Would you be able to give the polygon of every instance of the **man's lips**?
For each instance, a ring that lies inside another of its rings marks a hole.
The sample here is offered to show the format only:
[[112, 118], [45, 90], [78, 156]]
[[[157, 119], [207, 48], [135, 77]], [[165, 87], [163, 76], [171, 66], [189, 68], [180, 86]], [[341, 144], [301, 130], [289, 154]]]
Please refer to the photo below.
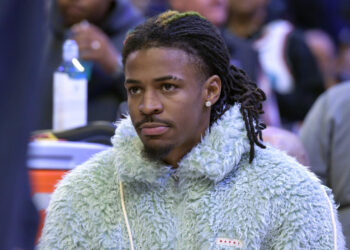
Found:
[[142, 135], [149, 136], [158, 136], [164, 134], [169, 128], [169, 126], [165, 124], [161, 123], [147, 122], [148, 123], [144, 123], [140, 126], [139, 127], [140, 130]]

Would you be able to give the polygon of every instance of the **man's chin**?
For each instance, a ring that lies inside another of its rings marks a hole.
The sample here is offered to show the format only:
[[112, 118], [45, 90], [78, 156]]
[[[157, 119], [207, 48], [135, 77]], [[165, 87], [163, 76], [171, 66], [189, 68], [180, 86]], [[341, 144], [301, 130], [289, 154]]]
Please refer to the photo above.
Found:
[[172, 150], [174, 146], [173, 145], [159, 146], [152, 146], [144, 144], [143, 153], [143, 155], [147, 158], [152, 161], [160, 161], [167, 157]]

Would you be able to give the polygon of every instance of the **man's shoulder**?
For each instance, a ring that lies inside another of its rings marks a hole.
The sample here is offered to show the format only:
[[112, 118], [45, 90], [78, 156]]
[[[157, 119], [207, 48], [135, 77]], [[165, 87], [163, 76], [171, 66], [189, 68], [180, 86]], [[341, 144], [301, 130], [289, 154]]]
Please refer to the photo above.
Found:
[[284, 152], [269, 146], [265, 149], [256, 148], [256, 155], [252, 164], [246, 168], [248, 173], [256, 176], [259, 183], [263, 183], [268, 189], [274, 193], [273, 190], [277, 189], [283, 192], [297, 192], [302, 185], [306, 189], [303, 191], [312, 193], [316, 189], [320, 189], [321, 185], [320, 181], [315, 174], [310, 171], [307, 166], [304, 166], [298, 162], [295, 158], [288, 155]]
[[74, 245], [85, 244], [80, 246], [85, 249], [97, 245], [92, 239], [97, 235], [101, 233], [100, 229], [104, 229], [104, 225], [108, 225], [110, 221], [115, 220], [118, 208], [118, 191], [115, 179], [116, 175], [114, 169], [114, 149], [109, 149], [93, 156], [87, 161], [70, 172], [60, 181], [51, 197], [50, 203], [46, 212], [45, 223], [40, 244], [42, 249], [61, 249]]
[[96, 196], [97, 193], [103, 193], [105, 189], [113, 183], [113, 178], [115, 175], [115, 173], [113, 161], [114, 157], [113, 149], [112, 148], [99, 153], [98, 153], [90, 158], [90, 159], [81, 165], [77, 167], [65, 175], [62, 180], [58, 183], [57, 187], [53, 195], [54, 200], [59, 199], [63, 197], [69, 197], [78, 196], [83, 197]]
[[[268, 200], [271, 205], [272, 216], [278, 231], [283, 227], [288, 230], [299, 230], [300, 233], [294, 238], [295, 242], [301, 242], [305, 240], [305, 237], [311, 241], [306, 244], [314, 244], [316, 249], [328, 249], [333, 243], [334, 237], [340, 228], [337, 221], [334, 200], [331, 190], [322, 185], [319, 179], [307, 167], [300, 164], [293, 158], [277, 149], [269, 147], [266, 149], [261, 149], [257, 150], [255, 161], [252, 172], [256, 171], [256, 176], [252, 180], [257, 179], [255, 185], [259, 184], [260, 199]], [[323, 239], [315, 240], [310, 238], [311, 232], [317, 232], [317, 235], [322, 235]], [[339, 245], [343, 244], [341, 230], [338, 237]], [[304, 226], [300, 227], [301, 223]]]

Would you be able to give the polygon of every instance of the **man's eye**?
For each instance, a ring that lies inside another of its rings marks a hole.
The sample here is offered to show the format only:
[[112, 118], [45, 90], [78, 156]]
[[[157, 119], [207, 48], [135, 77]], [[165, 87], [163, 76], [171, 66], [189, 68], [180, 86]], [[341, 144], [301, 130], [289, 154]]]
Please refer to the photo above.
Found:
[[175, 90], [176, 86], [172, 84], [163, 84], [162, 86], [162, 90], [165, 91], [171, 91]]
[[140, 88], [138, 87], [130, 87], [128, 90], [128, 92], [132, 95], [134, 95], [140, 93]]

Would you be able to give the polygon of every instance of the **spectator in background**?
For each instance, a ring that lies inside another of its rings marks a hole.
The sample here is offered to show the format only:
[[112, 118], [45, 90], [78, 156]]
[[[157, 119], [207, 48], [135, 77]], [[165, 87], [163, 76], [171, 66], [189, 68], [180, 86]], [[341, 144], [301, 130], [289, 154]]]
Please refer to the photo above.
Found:
[[156, 15], [162, 12], [167, 10], [169, 8], [167, 0], [131, 0], [131, 1], [141, 12], [145, 17], [151, 17]]
[[250, 44], [230, 33], [223, 27], [227, 19], [228, 0], [169, 0], [170, 8], [182, 12], [191, 11], [195, 11], [199, 13], [220, 29], [221, 32], [226, 35], [226, 42], [230, 53], [231, 59], [231, 63], [236, 66], [244, 70], [249, 76], [253, 81], [257, 81], [259, 72], [259, 64], [257, 54], [252, 48]]
[[347, 54], [350, 54], [350, 28], [350, 0], [307, 0], [309, 1], [301, 0], [271, 0], [272, 4], [276, 6], [284, 5], [284, 16], [288, 16], [297, 27], [304, 30], [320, 29], [327, 33], [331, 38], [337, 49], [339, 58], [337, 69], [337, 74], [340, 82], [350, 80], [350, 65], [347, 61]]
[[43, 107], [40, 121], [37, 129], [48, 129], [52, 128], [52, 104], [53, 100], [52, 85], [53, 74], [62, 60], [62, 47], [64, 40], [70, 37], [76, 40], [79, 46], [79, 50], [80, 58], [93, 63], [91, 75], [88, 85], [88, 121], [102, 120], [109, 121], [115, 121], [118, 117], [118, 105], [126, 98], [123, 86], [123, 75], [120, 60], [120, 52], [122, 48], [122, 43], [128, 30], [144, 20], [141, 16], [127, 1], [121, 0], [54, 0], [52, 4], [49, 16], [49, 36], [47, 41], [44, 61], [46, 65], [44, 72], [44, 87], [41, 106]]
[[348, 249], [350, 246], [350, 156], [349, 152], [350, 146], [350, 87], [350, 82], [346, 82], [333, 87], [319, 97], [306, 117], [301, 130], [300, 136], [303, 143], [308, 154], [311, 168], [311, 170], [317, 174], [324, 184], [331, 188], [335, 196], [336, 203], [339, 204], [338, 212], [340, 221], [341, 221], [346, 239]]
[[325, 90], [337, 84], [337, 67], [336, 69], [337, 60], [336, 47], [330, 36], [325, 32], [321, 30], [307, 30], [305, 33], [306, 37], [306, 41], [317, 61], [320, 70], [323, 76], [324, 81], [325, 85]]
[[284, 126], [289, 129], [294, 130], [298, 129], [298, 123], [302, 121], [307, 112], [317, 97], [323, 90], [323, 79], [316, 62], [310, 50], [307, 46], [302, 33], [294, 28], [292, 24], [284, 20], [276, 20], [266, 24], [268, 0], [251, 0], [247, 1], [237, 0], [230, 0], [230, 13], [228, 23], [228, 27], [230, 31], [240, 37], [252, 42], [253, 46], [257, 49], [262, 67], [264, 71], [270, 79], [271, 86], [276, 94], [280, 113]]
[[227, 45], [230, 55], [231, 64], [244, 70], [253, 81], [257, 83], [262, 90], [266, 93], [267, 101], [263, 103], [265, 112], [262, 118], [267, 125], [280, 126], [280, 117], [275, 97], [268, 83], [268, 80], [263, 73], [259, 62], [258, 55], [248, 42], [241, 39], [233, 34], [224, 27], [224, 25], [227, 20], [228, 4], [228, 0], [169, 0], [170, 7], [175, 10], [182, 12], [191, 11], [195, 11], [199, 13], [207, 19], [217, 27], [218, 27]]

